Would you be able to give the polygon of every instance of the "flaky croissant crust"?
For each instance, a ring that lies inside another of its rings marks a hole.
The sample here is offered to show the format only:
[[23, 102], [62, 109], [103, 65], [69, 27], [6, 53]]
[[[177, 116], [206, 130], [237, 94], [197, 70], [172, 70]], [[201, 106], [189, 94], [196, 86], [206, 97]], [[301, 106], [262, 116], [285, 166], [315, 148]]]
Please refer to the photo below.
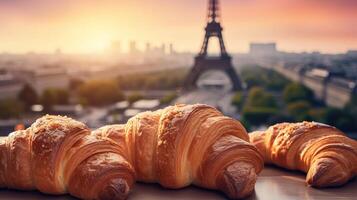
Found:
[[291, 170], [299, 170], [307, 173], [306, 181], [310, 185], [316, 187], [322, 187], [339, 186], [344, 184], [357, 175], [357, 142], [349, 138], [343, 133], [334, 127], [314, 122], [304, 122], [300, 123], [283, 123], [272, 126], [265, 131], [258, 131], [250, 134], [250, 140], [259, 150], [264, 157], [265, 163], [272, 164]]
[[36, 189], [49, 194], [62, 194], [69, 193], [74, 196], [83, 199], [126, 199], [135, 181], [148, 182], [156, 182], [167, 188], [180, 188], [193, 184], [201, 187], [223, 191], [229, 197], [235, 199], [244, 197], [252, 193], [258, 173], [263, 169], [263, 159], [255, 146], [249, 143], [249, 137], [244, 128], [238, 121], [224, 116], [218, 111], [210, 106], [198, 104], [199, 105], [177, 105], [153, 112], [144, 112], [130, 119], [127, 124], [106, 126], [92, 132], [83, 124], [67, 117], [53, 116], [46, 116], [37, 120], [30, 128], [12, 133], [8, 137], [0, 139], [0, 187], [4, 187], [25, 190], [32, 190]]

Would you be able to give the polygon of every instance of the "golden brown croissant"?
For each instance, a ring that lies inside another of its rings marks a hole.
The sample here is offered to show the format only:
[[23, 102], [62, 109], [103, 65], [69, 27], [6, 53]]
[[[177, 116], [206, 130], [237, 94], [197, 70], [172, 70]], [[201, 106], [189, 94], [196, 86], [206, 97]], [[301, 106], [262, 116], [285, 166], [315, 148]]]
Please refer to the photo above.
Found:
[[272, 126], [267, 130], [254, 132], [250, 134], [250, 139], [256, 146], [264, 157], [265, 162], [273, 164], [291, 170], [299, 170], [307, 173], [306, 183], [314, 187], [326, 187], [339, 186], [344, 184], [357, 175], [357, 142], [349, 138], [336, 128], [323, 124], [312, 122], [303, 122], [301, 123], [283, 123]]
[[249, 137], [244, 128], [239, 122], [224, 116], [214, 108], [204, 105], [176, 105], [154, 112], [148, 112], [142, 113], [130, 119], [126, 125], [114, 125], [104, 127], [92, 132], [83, 124], [65, 117], [51, 116], [46, 116], [38, 120], [27, 130], [14, 132], [7, 137], [0, 140], [0, 187], [28, 190], [38, 189], [42, 192], [52, 194], [62, 194], [69, 193], [74, 196], [83, 199], [126, 199], [135, 181], [150, 182], [156, 182], [167, 188], [180, 188], [193, 184], [204, 188], [221, 190], [231, 198], [235, 199], [244, 197], [252, 193], [258, 173], [263, 169], [263, 159], [256, 148], [249, 141]]
[[[26, 130], [14, 132], [7, 137], [0, 139], [0, 187], [4, 187], [23, 190], [32, 190], [36, 189], [48, 194], [62, 194], [69, 193], [77, 197], [85, 199], [122, 199], [126, 197], [135, 179], [135, 173], [129, 162], [127, 162], [120, 146], [109, 138], [101, 137], [91, 133], [89, 129], [83, 124], [75, 121], [69, 118], [56, 116], [46, 116], [37, 120], [31, 127]], [[107, 198], [109, 194], [111, 198]]]

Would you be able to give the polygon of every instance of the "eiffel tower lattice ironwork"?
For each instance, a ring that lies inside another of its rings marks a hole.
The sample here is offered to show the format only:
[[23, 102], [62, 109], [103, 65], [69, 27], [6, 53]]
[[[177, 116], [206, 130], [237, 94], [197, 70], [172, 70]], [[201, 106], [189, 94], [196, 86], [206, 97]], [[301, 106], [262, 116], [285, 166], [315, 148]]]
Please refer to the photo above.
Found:
[[[238, 90], [242, 89], [240, 80], [232, 64], [232, 60], [231, 56], [227, 53], [224, 42], [222, 34], [223, 29], [220, 23], [220, 17], [219, 0], [209, 0], [209, 4], [208, 21], [205, 31], [206, 31], [204, 41], [200, 52], [195, 58], [195, 63], [184, 84], [184, 88], [187, 90], [191, 90], [197, 87], [196, 83], [202, 73], [209, 70], [218, 70], [222, 71], [227, 74], [231, 81], [233, 86], [232, 90]], [[216, 57], [210, 57], [207, 52], [210, 38], [217, 37], [219, 41], [220, 49], [220, 56]]]

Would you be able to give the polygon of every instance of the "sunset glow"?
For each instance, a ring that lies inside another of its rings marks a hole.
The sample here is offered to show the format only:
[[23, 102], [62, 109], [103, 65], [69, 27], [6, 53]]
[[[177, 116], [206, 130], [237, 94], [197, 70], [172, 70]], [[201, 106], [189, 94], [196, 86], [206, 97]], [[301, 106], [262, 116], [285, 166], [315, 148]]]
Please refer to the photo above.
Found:
[[[201, 44], [206, 13], [207, 0], [150, 0], [140, 1], [118, 0], [105, 0], [101, 1], [87, 0], [1, 0], [0, 5], [0, 51], [15, 52], [25, 52], [29, 51], [50, 52], [57, 48], [61, 48], [65, 52], [95, 52], [102, 51], [114, 40], [120, 40], [124, 50], [130, 40], [135, 40], [142, 44], [149, 41], [155, 44], [168, 43], [173, 43], [178, 50], [197, 52]], [[316, 0], [312, 1], [304, 0], [222, 0], [224, 34], [227, 41], [227, 48], [232, 52], [242, 52], [247, 51], [249, 42], [264, 42], [277, 41], [279, 49], [291, 51], [310, 51], [319, 50], [323, 52], [343, 52], [357, 47], [357, 0]]]

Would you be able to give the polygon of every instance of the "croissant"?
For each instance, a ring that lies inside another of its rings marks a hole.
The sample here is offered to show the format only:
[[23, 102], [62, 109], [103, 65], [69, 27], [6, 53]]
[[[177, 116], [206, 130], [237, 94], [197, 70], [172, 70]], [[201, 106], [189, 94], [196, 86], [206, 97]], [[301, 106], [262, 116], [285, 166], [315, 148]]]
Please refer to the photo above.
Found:
[[281, 167], [292, 170], [298, 170], [307, 173], [306, 181], [308, 185], [319, 188], [326, 187], [341, 186], [357, 175], [357, 141], [350, 139], [343, 133], [334, 127], [323, 124], [312, 122], [304, 122], [300, 123], [283, 123], [272, 126], [265, 131], [258, 131], [250, 134], [250, 140], [259, 150], [263, 156], [266, 164], [274, 164]]
[[38, 190], [44, 193], [53, 194], [64, 194], [68, 193], [80, 199], [127, 199], [135, 181], [161, 184], [165, 188], [177, 189], [193, 184], [204, 188], [220, 190], [233, 199], [244, 198], [253, 192], [258, 172], [262, 170], [264, 162], [262, 157], [256, 147], [249, 143], [249, 137], [243, 126], [237, 121], [224, 116], [217, 110], [206, 105], [177, 105], [153, 112], [144, 112], [130, 119], [126, 125], [116, 125], [106, 126], [92, 132], [83, 124], [67, 117], [53, 116], [46, 116], [39, 119], [28, 129], [12, 133], [8, 137], [0, 139], [0, 187], [24, 190]]

